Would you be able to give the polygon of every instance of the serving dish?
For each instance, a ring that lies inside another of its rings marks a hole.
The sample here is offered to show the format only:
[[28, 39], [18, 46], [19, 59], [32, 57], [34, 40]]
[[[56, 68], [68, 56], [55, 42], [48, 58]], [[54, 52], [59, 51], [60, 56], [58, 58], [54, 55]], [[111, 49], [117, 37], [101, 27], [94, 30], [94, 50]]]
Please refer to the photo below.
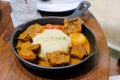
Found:
[[55, 0], [57, 1], [53, 0], [55, 1], [51, 0], [46, 1], [38, 0], [37, 3], [37, 9], [41, 11], [50, 12], [64, 12], [72, 10], [76, 8], [77, 8], [77, 7], [79, 4], [80, 3], [84, 0], [79, 0], [73, 1], [75, 0], [67, 1], [63, 0], [65, 1], [59, 1]]
[[[68, 77], [68, 75], [81, 74], [85, 73], [92, 69], [96, 64], [96, 62], [97, 58], [96, 58], [98, 50], [97, 51], [97, 46], [95, 37], [92, 31], [84, 24], [82, 25], [83, 27], [82, 32], [87, 38], [90, 43], [91, 50], [89, 51], [91, 52], [89, 56], [85, 57], [82, 61], [76, 64], [67, 66], [55, 67], [47, 67], [39, 66], [23, 59], [18, 55], [16, 48], [17, 43], [18, 39], [17, 39], [20, 34], [21, 33], [27, 29], [27, 27], [33, 24], [37, 23], [43, 25], [48, 24], [46, 23], [54, 24], [58, 24], [63, 25], [63, 22], [65, 18], [61, 17], [45, 17], [41, 18], [34, 20], [31, 21], [18, 26], [14, 32], [13, 32], [11, 40], [11, 46], [13, 51], [15, 55], [23, 65], [27, 67], [27, 69], [30, 68], [29, 70], [34, 69], [32, 70], [36, 70], [34, 71], [42, 74], [42, 75], [44, 74], [48, 76], [52, 76], [51, 75], [55, 77], [55, 76], [57, 77], [64, 76]], [[69, 19], [70, 19], [74, 17], [80, 16], [87, 10], [89, 6], [88, 5], [86, 9], [86, 7], [81, 10], [80, 11], [78, 7], [73, 14], [69, 16], [66, 17]], [[83, 2], [86, 3], [88, 4], [88, 2]], [[79, 8], [81, 5], [80, 3]]]

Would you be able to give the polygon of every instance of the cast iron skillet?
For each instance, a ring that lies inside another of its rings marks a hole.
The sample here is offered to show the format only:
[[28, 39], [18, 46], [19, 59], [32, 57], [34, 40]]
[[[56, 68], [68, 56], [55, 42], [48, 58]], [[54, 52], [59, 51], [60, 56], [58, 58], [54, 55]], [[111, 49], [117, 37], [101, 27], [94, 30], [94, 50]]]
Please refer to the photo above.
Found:
[[[85, 26], [87, 25], [82, 24], [83, 28], [82, 32], [88, 39], [90, 43], [91, 50], [91, 54], [83, 59], [82, 61], [76, 64], [67, 66], [57, 67], [47, 67], [39, 66], [30, 62], [27, 61], [23, 59], [19, 56], [15, 47], [16, 47], [18, 39], [17, 39], [20, 33], [21, 33], [30, 25], [36, 23], [43, 25], [48, 24], [46, 23], [57, 24], [63, 24], [64, 18], [62, 17], [42, 17], [44, 18], [37, 19], [18, 26], [15, 30], [12, 35], [11, 42], [11, 46], [13, 51], [15, 55], [27, 70], [31, 71], [31, 72], [36, 74], [45, 76], [50, 77], [52, 77], [50, 76], [60, 78], [65, 77], [63, 78], [67, 77], [71, 77], [73, 76], [82, 74], [87, 72], [91, 69], [96, 65], [96, 56], [95, 56], [97, 53], [97, 47], [95, 37], [94, 35], [88, 27]], [[90, 5], [90, 3], [85, 1], [84, 2], [80, 4], [73, 14], [69, 16], [66, 17], [69, 19], [71, 19], [75, 17], [79, 17], [87, 10]]]

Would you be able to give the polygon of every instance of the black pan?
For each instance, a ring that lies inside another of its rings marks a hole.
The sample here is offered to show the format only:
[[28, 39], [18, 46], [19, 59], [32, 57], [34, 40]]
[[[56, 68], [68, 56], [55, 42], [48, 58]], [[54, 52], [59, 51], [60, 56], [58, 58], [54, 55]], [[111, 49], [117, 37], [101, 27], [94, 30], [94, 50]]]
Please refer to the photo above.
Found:
[[[31, 21], [18, 26], [13, 33], [11, 39], [11, 46], [13, 51], [15, 55], [23, 65], [26, 69], [33, 73], [41, 75], [48, 77], [55, 77], [60, 78], [71, 77], [77, 75], [83, 74], [87, 72], [93, 68], [96, 64], [97, 62], [96, 58], [97, 50], [96, 40], [94, 35], [92, 31], [85, 25], [84, 24], [82, 25], [83, 27], [82, 33], [87, 37], [90, 43], [91, 50], [91, 54], [85, 58], [80, 62], [76, 64], [67, 66], [57, 67], [47, 67], [39, 66], [30, 62], [27, 61], [21, 58], [18, 54], [15, 47], [16, 47], [16, 46], [18, 39], [17, 39], [20, 33], [22, 33], [28, 26], [33, 24], [36, 23], [43, 25], [48, 24], [46, 23], [57, 24], [63, 24], [64, 18], [62, 17], [44, 17], [39, 19], [33, 20]], [[69, 16], [66, 17], [69, 19], [71, 19], [75, 17], [79, 17], [87, 10], [90, 5], [90, 3], [85, 1], [84, 2], [80, 4], [73, 14]]]

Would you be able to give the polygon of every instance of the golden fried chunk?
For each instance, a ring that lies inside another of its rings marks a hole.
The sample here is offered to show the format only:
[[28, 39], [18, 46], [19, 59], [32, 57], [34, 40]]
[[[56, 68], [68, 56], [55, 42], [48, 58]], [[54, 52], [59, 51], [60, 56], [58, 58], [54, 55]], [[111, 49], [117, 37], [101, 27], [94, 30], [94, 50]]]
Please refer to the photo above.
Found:
[[36, 53], [35, 55], [32, 51], [24, 49], [21, 49], [18, 54], [20, 54], [18, 55], [24, 59], [29, 60], [31, 60], [29, 61], [36, 59]]
[[20, 35], [18, 38], [19, 39], [22, 41], [28, 41], [32, 39], [30, 38], [32, 38], [37, 34], [43, 31], [44, 29], [44, 27], [36, 23], [36, 24], [31, 25], [21, 34]]
[[31, 44], [29, 41], [25, 42], [23, 42], [19, 40], [18, 41], [16, 48], [19, 49], [24, 48], [26, 46]]
[[24, 42], [31, 41], [31, 39], [27, 31], [26, 31], [21, 34], [20, 35], [18, 38], [20, 40]]
[[83, 46], [86, 50], [89, 56], [90, 53], [90, 44], [88, 40]]
[[25, 46], [27, 50], [33, 51], [34, 52], [38, 52], [40, 49], [40, 45], [38, 44], [31, 44], [26, 46]]
[[70, 64], [72, 64], [70, 65], [75, 64], [81, 61], [81, 60], [77, 58], [72, 58], [71, 56], [71, 59]]
[[16, 48], [17, 48], [17, 49], [22, 47], [23, 43], [22, 41], [18, 40]]
[[70, 55], [66, 55], [66, 52], [65, 54], [60, 52], [61, 51], [57, 51], [52, 53], [47, 53], [46, 55], [48, 60], [49, 60], [51, 65], [56, 66], [60, 65], [64, 65], [70, 62]]
[[72, 45], [83, 45], [87, 42], [87, 38], [85, 37], [83, 33], [74, 32], [76, 33], [71, 33], [70, 36], [72, 43]]
[[44, 60], [40, 60], [38, 63], [39, 66], [43, 66], [50, 67], [51, 66], [49, 62], [50, 61]]
[[69, 20], [65, 19], [64, 22], [64, 31], [67, 35], [68, 34], [75, 32], [81, 32], [82, 30], [82, 25], [83, 21], [79, 18], [74, 18], [76, 19]]
[[71, 50], [71, 53], [70, 53], [73, 57], [77, 57], [77, 58], [81, 59], [85, 56], [87, 55], [87, 51], [86, 50], [83, 46], [79, 45], [80, 46], [73, 46]]
[[34, 45], [29, 42], [23, 42], [19, 41], [19, 44], [16, 46], [18, 50], [18, 53], [23, 59], [30, 60], [36, 59], [36, 54], [34, 53], [39, 52], [40, 48], [40, 46], [41, 45], [37, 44]]
[[73, 46], [77, 46], [82, 45], [86, 50], [89, 55], [90, 51], [90, 44], [86, 36], [82, 33], [74, 32], [76, 33], [72, 33], [68, 36], [70, 36], [71, 40]]

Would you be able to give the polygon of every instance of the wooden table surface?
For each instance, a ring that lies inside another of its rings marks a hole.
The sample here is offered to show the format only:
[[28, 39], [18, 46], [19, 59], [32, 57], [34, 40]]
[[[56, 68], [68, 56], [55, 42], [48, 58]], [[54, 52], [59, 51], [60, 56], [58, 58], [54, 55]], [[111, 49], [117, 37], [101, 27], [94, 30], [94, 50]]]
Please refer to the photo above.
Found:
[[[10, 42], [11, 35], [15, 28], [13, 26], [12, 21], [10, 15], [11, 11], [10, 6], [8, 2], [1, 2], [0, 0], [0, 80], [46, 80], [47, 78], [36, 75], [27, 71], [20, 63], [13, 53], [11, 49]], [[83, 75], [74, 77], [71, 79], [69, 80], [108, 80], [109, 74], [109, 64], [110, 66], [109, 53], [108, 46], [103, 32], [99, 24], [92, 14], [88, 11], [82, 16], [82, 18], [88, 27], [89, 26], [91, 30], [92, 30], [95, 35], [97, 40], [98, 50], [99, 50], [98, 65], [97, 65], [91, 70], [85, 74]]]

